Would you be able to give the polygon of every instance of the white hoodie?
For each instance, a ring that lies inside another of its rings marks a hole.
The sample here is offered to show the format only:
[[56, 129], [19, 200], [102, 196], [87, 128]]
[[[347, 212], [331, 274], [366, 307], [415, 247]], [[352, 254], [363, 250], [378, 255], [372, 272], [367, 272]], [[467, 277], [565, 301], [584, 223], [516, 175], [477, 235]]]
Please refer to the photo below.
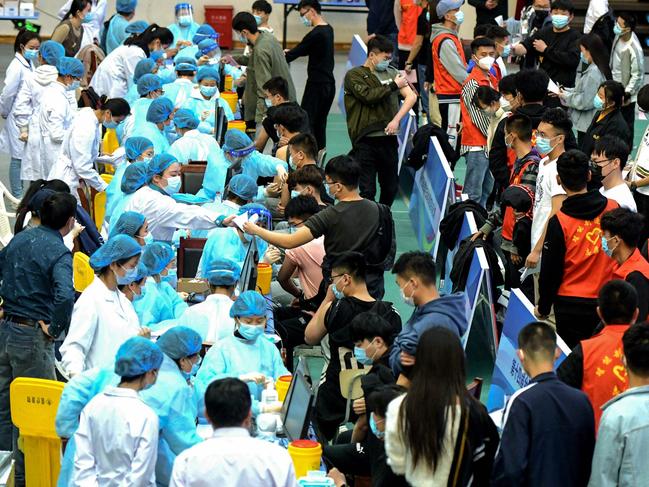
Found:
[[14, 113], [16, 124], [22, 133], [28, 131], [29, 120], [40, 104], [41, 100], [41, 96], [43, 88], [56, 80], [58, 76], [58, 72], [55, 66], [43, 65], [38, 67], [35, 71], [25, 78], [16, 97]]

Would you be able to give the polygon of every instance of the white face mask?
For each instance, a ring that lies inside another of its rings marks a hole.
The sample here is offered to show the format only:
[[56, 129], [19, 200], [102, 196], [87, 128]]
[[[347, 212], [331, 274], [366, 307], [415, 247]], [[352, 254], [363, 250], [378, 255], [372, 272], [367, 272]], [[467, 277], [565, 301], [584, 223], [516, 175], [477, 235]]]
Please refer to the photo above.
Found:
[[493, 65], [495, 61], [495, 58], [491, 56], [487, 56], [482, 58], [478, 60], [478, 64], [482, 69], [486, 71], [490, 70]]

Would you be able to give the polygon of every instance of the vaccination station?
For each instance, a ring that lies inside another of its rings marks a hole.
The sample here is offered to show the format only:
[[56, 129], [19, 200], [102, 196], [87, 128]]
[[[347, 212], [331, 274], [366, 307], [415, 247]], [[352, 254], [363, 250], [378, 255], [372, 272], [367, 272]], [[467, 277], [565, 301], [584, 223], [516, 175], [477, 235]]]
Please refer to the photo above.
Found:
[[649, 83], [649, 0], [192, 0], [0, 0], [0, 375], [0, 487], [649, 487]]

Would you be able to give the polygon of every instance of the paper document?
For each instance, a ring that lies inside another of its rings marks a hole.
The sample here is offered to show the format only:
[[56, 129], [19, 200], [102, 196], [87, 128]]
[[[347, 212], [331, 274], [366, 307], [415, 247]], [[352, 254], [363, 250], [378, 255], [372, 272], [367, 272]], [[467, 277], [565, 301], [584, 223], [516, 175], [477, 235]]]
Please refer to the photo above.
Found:
[[522, 282], [528, 277], [532, 275], [540, 272], [540, 265], [538, 265], [534, 268], [529, 268], [525, 267], [522, 271], [518, 271], [522, 273], [520, 279], [521, 283]]
[[558, 85], [551, 79], [550, 79], [548, 83], [548, 85], [547, 90], [550, 92], [558, 95], [560, 93], [560, 89]]
[[244, 231], [244, 224], [247, 222], [255, 223], [259, 220], [259, 216], [258, 214], [254, 214], [251, 216], [249, 218], [247, 213], [245, 213], [235, 217], [232, 222], [242, 231]]

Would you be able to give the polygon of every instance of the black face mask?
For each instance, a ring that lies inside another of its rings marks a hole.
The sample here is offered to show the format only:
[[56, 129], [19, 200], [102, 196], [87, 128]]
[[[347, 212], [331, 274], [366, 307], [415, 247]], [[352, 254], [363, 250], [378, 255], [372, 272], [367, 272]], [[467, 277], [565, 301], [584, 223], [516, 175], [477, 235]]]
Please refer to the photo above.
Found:
[[535, 16], [534, 23], [540, 26], [547, 17], [548, 17], [549, 13], [547, 10], [535, 9]]

